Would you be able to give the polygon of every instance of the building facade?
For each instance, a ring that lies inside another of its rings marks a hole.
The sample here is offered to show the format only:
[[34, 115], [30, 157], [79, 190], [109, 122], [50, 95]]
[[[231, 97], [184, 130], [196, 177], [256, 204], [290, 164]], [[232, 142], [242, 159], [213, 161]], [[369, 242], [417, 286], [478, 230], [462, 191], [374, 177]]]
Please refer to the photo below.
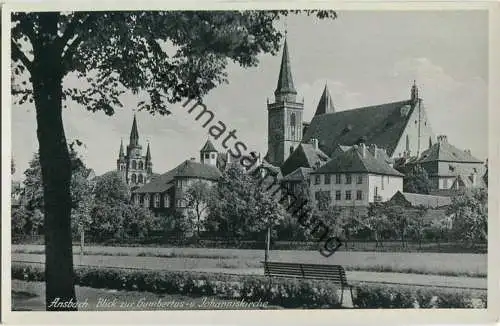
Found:
[[134, 116], [129, 142], [124, 152], [123, 141], [121, 143], [117, 163], [117, 169], [125, 182], [129, 185], [132, 190], [147, 183], [151, 180], [153, 174], [152, 169], [153, 165], [151, 155], [150, 146], [148, 142], [146, 153], [147, 154], [143, 155], [143, 148], [139, 141], [139, 134], [137, 124], [136, 117]]
[[318, 197], [326, 195], [329, 198], [332, 205], [340, 207], [367, 207], [370, 203], [388, 201], [397, 191], [402, 191], [403, 185], [403, 174], [392, 168], [383, 158], [378, 155], [377, 151], [370, 151], [365, 144], [353, 146], [340, 153], [336, 154], [330, 161], [317, 169], [309, 173], [310, 179], [310, 194], [317, 204]]

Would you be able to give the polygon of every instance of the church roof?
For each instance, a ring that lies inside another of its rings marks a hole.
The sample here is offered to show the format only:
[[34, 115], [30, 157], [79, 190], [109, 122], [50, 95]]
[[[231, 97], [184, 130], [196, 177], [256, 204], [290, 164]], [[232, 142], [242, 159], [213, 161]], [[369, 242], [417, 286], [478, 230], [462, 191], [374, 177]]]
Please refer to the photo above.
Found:
[[300, 167], [295, 170], [289, 174], [285, 176], [282, 180], [285, 181], [302, 181], [307, 179], [310, 173], [314, 169], [310, 168]]
[[203, 152], [217, 152], [216, 148], [210, 140], [207, 140], [207, 141], [203, 147], [200, 151]]
[[327, 86], [326, 84], [322, 94], [317, 107], [315, 114], [315, 116], [327, 113], [334, 113], [335, 111], [334, 105], [329, 91]]
[[290, 93], [295, 94], [297, 93], [294, 86], [291, 70], [291, 64], [289, 55], [287, 41], [285, 37], [283, 52], [278, 81], [276, 91], [275, 89], [275, 94], [283, 94]]
[[375, 158], [366, 147], [363, 157], [362, 151], [362, 147], [355, 146], [349, 150], [335, 154], [331, 160], [316, 170], [311, 172], [311, 174], [338, 173], [367, 173], [384, 175], [399, 176], [403, 177], [404, 175], [393, 168], [381, 158]]
[[173, 187], [175, 178], [180, 177], [186, 177], [203, 179], [216, 181], [221, 175], [220, 171], [215, 167], [211, 165], [199, 163], [191, 160], [186, 160], [173, 169], [153, 179], [148, 183], [134, 191], [134, 193], [162, 193]]
[[472, 156], [470, 152], [459, 149], [447, 142], [446, 136], [439, 136], [439, 141], [435, 143], [427, 150], [423, 152], [421, 156], [417, 161], [417, 163], [431, 162], [436, 161], [456, 162], [467, 163], [483, 163], [480, 160]]
[[388, 155], [391, 156], [396, 147], [401, 136], [413, 111], [414, 107], [411, 100], [401, 101], [331, 113], [323, 114], [314, 116], [308, 129], [302, 141], [307, 142], [312, 138], [319, 139], [319, 146], [326, 154], [330, 155], [337, 145], [353, 145], [363, 141], [377, 146], [386, 149]]
[[283, 175], [287, 175], [295, 170], [300, 167], [312, 168], [316, 167], [317, 162], [325, 162], [329, 160], [329, 158], [324, 152], [319, 149], [315, 149], [313, 145], [309, 143], [301, 143], [286, 160], [281, 167], [281, 171]]

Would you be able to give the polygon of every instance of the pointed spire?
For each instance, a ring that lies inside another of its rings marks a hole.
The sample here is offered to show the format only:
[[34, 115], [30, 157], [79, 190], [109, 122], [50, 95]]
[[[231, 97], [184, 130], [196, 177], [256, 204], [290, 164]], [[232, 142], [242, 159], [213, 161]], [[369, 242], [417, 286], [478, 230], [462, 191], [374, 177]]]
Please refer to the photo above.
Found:
[[209, 139], [208, 139], [204, 146], [203, 147], [200, 151], [201, 152], [215, 152], [217, 151], [215, 147]]
[[288, 50], [287, 40], [285, 36], [281, 65], [280, 70], [277, 87], [274, 93], [277, 101], [284, 100], [291, 101], [295, 101], [296, 95], [297, 93], [294, 86], [293, 81], [291, 70], [291, 64], [289, 55]]
[[418, 92], [418, 88], [416, 84], [416, 80], [415, 79], [411, 88], [411, 98], [412, 102], [414, 102], [418, 100], [419, 96]]
[[147, 162], [151, 162], [151, 158], [150, 147], [149, 141], [147, 145], [146, 160]]
[[134, 116], [133, 123], [130, 135], [130, 146], [135, 146], [139, 144], [139, 137], [137, 125], [136, 116], [134, 113]]
[[124, 150], [123, 143], [123, 139], [121, 139], [119, 154], [119, 158], [123, 158], [124, 156]]
[[335, 108], [327, 85], [325, 82], [325, 87], [321, 97], [318, 104], [315, 114], [315, 116], [318, 115], [329, 113], [335, 113]]

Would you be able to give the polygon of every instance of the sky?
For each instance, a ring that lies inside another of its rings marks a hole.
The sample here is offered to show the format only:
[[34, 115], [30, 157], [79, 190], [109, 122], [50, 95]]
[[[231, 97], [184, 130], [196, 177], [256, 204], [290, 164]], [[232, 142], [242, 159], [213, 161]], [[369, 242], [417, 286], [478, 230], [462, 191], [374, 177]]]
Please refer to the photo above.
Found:
[[[326, 82], [338, 111], [408, 99], [412, 82], [416, 80], [434, 133], [448, 135], [448, 141], [460, 149], [471, 149], [473, 155], [483, 160], [487, 157], [488, 81], [488, 16], [486, 11], [340, 11], [337, 20], [322, 20], [304, 15], [291, 16], [278, 28], [286, 29], [293, 76], [299, 99], [305, 99], [304, 121], [310, 121]], [[229, 128], [237, 130], [236, 134], [249, 148], [265, 155], [267, 148], [267, 98], [272, 100], [278, 77], [282, 52], [275, 56], [269, 54], [259, 56], [259, 66], [245, 69], [231, 62], [227, 69], [229, 83], [212, 90], [203, 101]], [[78, 138], [86, 146], [80, 151], [87, 165], [99, 175], [115, 169], [121, 139], [127, 144], [138, 99], [129, 93], [122, 97], [123, 107], [110, 117], [101, 112], [92, 113], [72, 102], [63, 113], [64, 126], [68, 142]], [[208, 138], [208, 132], [178, 104], [172, 106], [172, 114], [168, 116], [150, 115], [146, 112], [137, 112], [138, 130], [143, 148], [150, 142], [154, 173], [164, 173], [190, 157], [199, 158], [199, 151]], [[12, 152], [16, 167], [15, 179], [21, 179], [30, 159], [37, 150], [35, 110], [31, 103], [12, 107]], [[78, 80], [67, 79], [64, 86], [78, 86]], [[218, 149], [222, 149], [220, 142], [213, 142]]]

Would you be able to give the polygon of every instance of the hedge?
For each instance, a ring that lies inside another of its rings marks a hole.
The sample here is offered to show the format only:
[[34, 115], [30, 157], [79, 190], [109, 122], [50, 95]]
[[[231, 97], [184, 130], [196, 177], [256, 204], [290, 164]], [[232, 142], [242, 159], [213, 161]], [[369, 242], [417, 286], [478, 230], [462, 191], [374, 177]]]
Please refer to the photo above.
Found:
[[[275, 278], [271, 279], [261, 275], [237, 275], [162, 271], [120, 269], [114, 268], [80, 267], [75, 270], [76, 284], [83, 286], [121, 290], [145, 291], [161, 294], [179, 294], [193, 296], [216, 296], [226, 299], [243, 299], [247, 301], [259, 301], [287, 308], [340, 308], [339, 288], [326, 281], [293, 279], [289, 278]], [[354, 294], [353, 303], [356, 308], [484, 308], [488, 305], [485, 291], [475, 291], [456, 289], [412, 287], [407, 286], [371, 284], [359, 283], [354, 286]], [[27, 281], [44, 281], [44, 267], [24, 264], [12, 264], [12, 278]]]

